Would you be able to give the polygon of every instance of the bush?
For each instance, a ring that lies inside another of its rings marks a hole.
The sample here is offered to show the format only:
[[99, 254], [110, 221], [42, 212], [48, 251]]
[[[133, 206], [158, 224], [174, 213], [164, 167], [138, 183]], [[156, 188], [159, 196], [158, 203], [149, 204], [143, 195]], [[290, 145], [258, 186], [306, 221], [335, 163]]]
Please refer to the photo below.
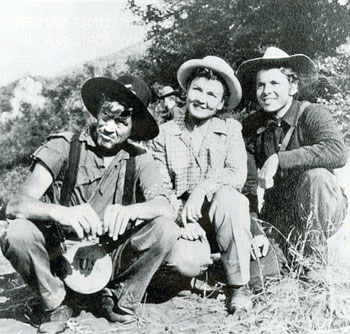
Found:
[[337, 48], [335, 56], [321, 57], [316, 60], [319, 72], [321, 76], [319, 81], [321, 81], [316, 90], [317, 98], [317, 102], [327, 105], [329, 109], [337, 121], [344, 135], [344, 137], [348, 145], [350, 145], [350, 38], [347, 42]]
[[11, 195], [19, 190], [28, 174], [29, 174], [29, 169], [27, 165], [18, 164], [20, 165], [15, 166], [9, 170], [2, 170], [0, 174], [0, 201], [7, 201]]

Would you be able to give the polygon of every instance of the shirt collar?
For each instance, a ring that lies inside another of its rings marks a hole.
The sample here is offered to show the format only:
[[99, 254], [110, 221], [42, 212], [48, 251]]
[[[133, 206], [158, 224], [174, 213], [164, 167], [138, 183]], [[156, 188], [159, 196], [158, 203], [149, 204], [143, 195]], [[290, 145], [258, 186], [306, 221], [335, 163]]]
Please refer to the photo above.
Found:
[[[118, 160], [124, 159], [128, 159], [131, 157], [129, 156], [134, 156], [142, 154], [146, 152], [146, 150], [138, 145], [135, 144], [129, 141], [128, 141], [123, 144], [123, 145], [121, 150], [117, 153], [116, 157], [120, 158]], [[97, 151], [97, 147], [95, 142], [93, 138], [93, 134], [96, 128], [95, 124], [88, 127], [88, 128], [84, 129], [80, 135], [79, 140], [86, 143]]]
[[282, 120], [288, 124], [290, 126], [294, 126], [297, 114], [298, 113], [299, 103], [297, 100], [293, 99], [292, 103], [290, 107], [282, 118]]
[[96, 144], [92, 137], [92, 135], [95, 130], [95, 125], [92, 125], [87, 128], [84, 129], [80, 135], [79, 140], [79, 141], [86, 142], [89, 146], [94, 147], [96, 147]]

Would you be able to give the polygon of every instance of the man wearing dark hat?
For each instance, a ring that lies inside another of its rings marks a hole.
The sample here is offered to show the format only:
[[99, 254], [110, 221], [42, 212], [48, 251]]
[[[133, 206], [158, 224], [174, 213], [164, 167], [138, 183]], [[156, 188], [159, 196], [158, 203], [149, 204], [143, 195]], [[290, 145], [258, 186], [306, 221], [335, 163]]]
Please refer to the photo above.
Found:
[[[101, 307], [109, 321], [126, 323], [135, 320], [135, 312], [153, 275], [166, 258], [176, 241], [179, 229], [169, 216], [171, 212], [166, 193], [162, 188], [157, 167], [151, 155], [128, 140], [148, 140], [154, 138], [159, 132], [157, 124], [147, 110], [147, 106], [150, 100], [150, 90], [142, 80], [128, 74], [118, 79], [96, 78], [88, 80], [82, 88], [82, 100], [89, 111], [98, 121], [76, 137], [81, 146], [75, 183], [67, 206], [61, 205], [60, 198], [64, 191], [62, 185], [65, 179], [66, 166], [70, 155], [70, 149], [74, 136], [69, 132], [51, 135], [46, 143], [33, 153], [34, 165], [32, 171], [21, 191], [7, 204], [6, 217], [11, 220], [1, 245], [4, 254], [28, 284], [39, 292], [45, 312], [45, 317], [39, 328], [38, 333], [59, 333], [65, 331], [65, 324], [72, 314], [72, 310], [65, 303], [66, 292], [64, 283], [53, 271], [53, 260], [58, 245], [52, 240], [58, 228], [70, 227], [81, 240], [84, 236], [106, 238], [113, 251], [114, 269], [109, 287], [103, 291]], [[130, 198], [125, 200], [125, 189], [132, 192]], [[44, 202], [39, 199], [44, 195], [50, 202]]]
[[[307, 56], [300, 54], [290, 56], [279, 48], [269, 47], [263, 57], [246, 61], [239, 67], [237, 75], [246, 94], [254, 92], [260, 109], [246, 118], [243, 123], [243, 134], [246, 139], [248, 151], [252, 152], [251, 175], [257, 175], [258, 183], [265, 190], [263, 206], [259, 217], [269, 223], [285, 236], [296, 243], [301, 240], [306, 240], [305, 250], [307, 254], [323, 253], [326, 240], [339, 229], [345, 216], [347, 205], [346, 199], [332, 170], [344, 166], [347, 160], [346, 148], [341, 134], [334, 120], [325, 106], [297, 100], [296, 96], [300, 88], [316, 80], [317, 74], [315, 65]], [[253, 211], [258, 212], [256, 196], [256, 191], [250, 195]]]

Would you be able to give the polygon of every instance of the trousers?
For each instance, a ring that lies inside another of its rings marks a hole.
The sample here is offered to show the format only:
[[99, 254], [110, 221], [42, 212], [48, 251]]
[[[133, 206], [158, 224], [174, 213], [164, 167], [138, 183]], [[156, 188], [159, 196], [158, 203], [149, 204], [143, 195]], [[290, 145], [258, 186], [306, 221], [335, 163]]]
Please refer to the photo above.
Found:
[[[150, 281], [160, 265], [164, 262], [172, 249], [179, 235], [179, 227], [168, 217], [158, 217], [131, 231], [119, 241], [112, 244], [115, 255], [114, 268], [114, 273], [111, 284], [116, 288], [119, 308], [130, 314], [134, 312], [142, 297]], [[58, 277], [52, 265], [58, 253], [57, 246], [51, 239], [52, 230], [43, 223], [30, 221], [25, 219], [17, 219], [10, 222], [1, 240], [1, 248], [4, 255], [11, 263], [15, 269], [30, 286], [40, 294], [45, 309], [52, 310], [58, 307], [64, 300], [66, 293], [64, 282]]]
[[324, 246], [327, 239], [335, 233], [341, 226], [347, 211], [347, 199], [341, 188], [335, 175], [326, 169], [322, 168], [316, 168], [302, 172], [297, 177], [283, 179], [266, 192], [260, 218], [272, 224], [277, 234], [281, 234], [295, 244], [302, 239], [305, 240], [305, 250], [308, 254], [314, 249]]
[[[221, 188], [214, 196], [211, 202], [205, 202], [202, 209], [202, 217], [198, 222], [206, 232], [207, 239], [202, 242], [209, 243], [211, 248], [218, 247], [225, 272], [227, 284], [232, 285], [243, 285], [248, 283], [250, 278], [250, 256], [252, 236], [250, 230], [249, 200], [238, 191], [231, 188]], [[188, 240], [192, 247], [187, 247], [182, 240], [181, 247], [175, 247], [176, 254], [172, 253], [171, 256], [172, 262], [176, 264], [179, 272], [185, 272], [188, 265], [186, 259], [189, 257], [193, 258], [193, 266], [197, 265], [196, 258], [201, 258], [200, 254], [203, 250], [203, 246], [196, 242]], [[210, 208], [214, 205], [216, 209], [211, 216], [209, 214]], [[193, 254], [186, 254], [189, 248]]]

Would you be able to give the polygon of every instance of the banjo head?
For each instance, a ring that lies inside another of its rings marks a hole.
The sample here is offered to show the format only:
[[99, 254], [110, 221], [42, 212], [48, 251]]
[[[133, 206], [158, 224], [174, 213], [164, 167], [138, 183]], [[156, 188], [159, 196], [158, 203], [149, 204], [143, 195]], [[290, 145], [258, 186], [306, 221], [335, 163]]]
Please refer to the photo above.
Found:
[[97, 292], [101, 290], [109, 283], [112, 273], [112, 261], [110, 255], [99, 245], [91, 241], [73, 241], [67, 240], [67, 250], [64, 256], [67, 262], [67, 271], [64, 280], [67, 286], [74, 291], [83, 294], [89, 294]]

